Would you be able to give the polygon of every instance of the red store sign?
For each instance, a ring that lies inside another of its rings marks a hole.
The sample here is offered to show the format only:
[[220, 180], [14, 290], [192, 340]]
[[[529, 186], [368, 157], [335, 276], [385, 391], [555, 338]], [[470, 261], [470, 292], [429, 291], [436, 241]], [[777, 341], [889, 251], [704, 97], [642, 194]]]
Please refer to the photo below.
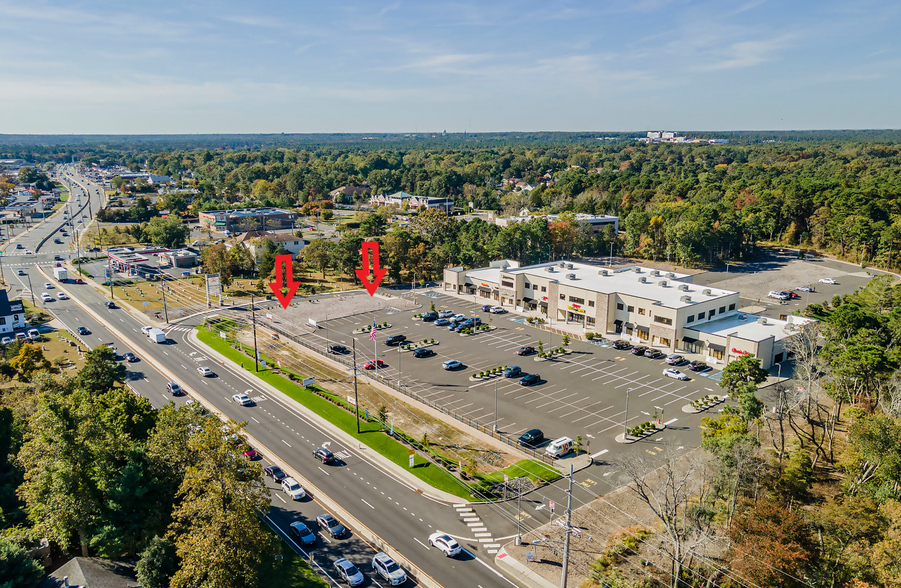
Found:
[[739, 350], [733, 347], [732, 350], [733, 353], [741, 355], [748, 355], [749, 353], [750, 352], [746, 351]]

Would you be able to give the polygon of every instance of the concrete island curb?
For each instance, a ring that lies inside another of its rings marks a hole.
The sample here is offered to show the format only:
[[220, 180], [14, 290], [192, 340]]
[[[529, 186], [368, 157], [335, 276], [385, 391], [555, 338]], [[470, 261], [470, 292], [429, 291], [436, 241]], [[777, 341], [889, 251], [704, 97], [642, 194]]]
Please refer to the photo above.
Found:
[[464, 499], [432, 487], [426, 484], [418, 478], [408, 473], [396, 464], [344, 432], [319, 415], [304, 406], [261, 379], [254, 377], [254, 373], [242, 368], [234, 362], [201, 342], [197, 336], [196, 331], [192, 330], [187, 336], [191, 343], [200, 348], [208, 355], [212, 357], [222, 364], [226, 362], [246, 380], [252, 380], [256, 386], [276, 396], [285, 403], [290, 405], [299, 413], [322, 429], [326, 429], [346, 446], [359, 452], [364, 448], [367, 453], [361, 457], [374, 464], [394, 478], [415, 491], [437, 502], [444, 504], [465, 503]]
[[525, 565], [515, 559], [506, 552], [505, 548], [502, 547], [495, 557], [497, 563], [503, 568], [507, 568], [507, 570], [516, 574], [520, 579], [528, 584], [537, 588], [560, 588], [557, 585], [549, 581], [540, 575], [532, 571]]

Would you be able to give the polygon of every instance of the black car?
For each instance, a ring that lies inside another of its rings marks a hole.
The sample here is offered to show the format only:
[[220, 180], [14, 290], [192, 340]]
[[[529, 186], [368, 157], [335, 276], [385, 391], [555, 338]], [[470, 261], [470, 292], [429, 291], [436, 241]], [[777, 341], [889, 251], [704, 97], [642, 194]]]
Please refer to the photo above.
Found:
[[535, 446], [541, 443], [544, 439], [543, 432], [539, 429], [531, 429], [518, 438], [518, 444], [525, 446]]
[[711, 369], [706, 363], [698, 361], [693, 361], [688, 364], [688, 369], [695, 372], [703, 372]]
[[385, 342], [386, 346], [391, 346], [398, 345], [406, 340], [406, 335], [392, 335], [387, 338]]
[[329, 464], [335, 462], [335, 457], [333, 453], [324, 447], [320, 447], [313, 452], [313, 456], [325, 464]]
[[660, 359], [666, 357], [664, 353], [657, 349], [649, 349], [644, 352], [645, 357], [652, 359]]
[[522, 378], [519, 383], [524, 386], [528, 386], [536, 384], [542, 380], [538, 374], [528, 374]]
[[79, 335], [88, 335], [91, 333], [90, 332], [86, 327], [82, 326], [78, 326], [77, 329]]
[[334, 538], [338, 538], [344, 535], [346, 531], [345, 527], [331, 515], [326, 513], [323, 513], [317, 517], [317, 522], [320, 527], [325, 530]]
[[621, 350], [627, 350], [632, 347], [630, 343], [624, 340], [616, 340], [613, 345], [614, 349]]
[[437, 312], [429, 312], [422, 315], [422, 320], [426, 322], [436, 321], [439, 317]]
[[481, 311], [486, 312], [490, 312], [490, 309], [493, 307], [490, 305], [484, 305], [481, 307]]
[[428, 357], [435, 355], [434, 351], [428, 348], [418, 348], [413, 352], [413, 356], [417, 358], [421, 358]]
[[288, 476], [285, 473], [279, 466], [275, 465], [271, 465], [264, 468], [264, 474], [268, 476], [277, 483], [279, 483]]
[[316, 535], [302, 522], [295, 522], [290, 524], [291, 536], [302, 544], [305, 545], [311, 545], [316, 543]]
[[631, 353], [634, 355], [644, 355], [647, 350], [648, 352], [648, 348], [644, 346], [636, 346], [632, 348]]
[[345, 346], [338, 344], [329, 344], [328, 349], [329, 353], [338, 354], [345, 354], [349, 351]]
[[116, 304], [112, 301], [107, 301], [105, 304], [108, 309], [115, 309], [117, 308]]

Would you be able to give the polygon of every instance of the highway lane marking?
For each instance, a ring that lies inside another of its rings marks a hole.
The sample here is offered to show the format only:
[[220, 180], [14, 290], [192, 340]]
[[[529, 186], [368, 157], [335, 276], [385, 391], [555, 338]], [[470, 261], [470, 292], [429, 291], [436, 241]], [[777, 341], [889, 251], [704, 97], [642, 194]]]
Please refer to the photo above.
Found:
[[278, 494], [275, 494], [275, 496], [285, 504], [287, 504], [285, 500]]
[[364, 499], [361, 499], [361, 501], [372, 509], [375, 510], [375, 507], [373, 506], [368, 502]]
[[290, 448], [291, 447], [293, 447], [289, 444], [284, 440], [282, 440], [283, 443]]
[[256, 419], [253, 417], [250, 418], [253, 420], [259, 424], [261, 423]]
[[326, 542], [331, 543], [332, 541], [325, 536], [321, 531], [319, 534]]
[[329, 473], [322, 469], [322, 468], [317, 466], [320, 471], [321, 471], [327, 475], [327, 476], [330, 475]]
[[414, 540], [418, 543], [424, 547], [428, 550], [430, 549], [430, 547], [421, 542], [419, 539], [414, 537]]

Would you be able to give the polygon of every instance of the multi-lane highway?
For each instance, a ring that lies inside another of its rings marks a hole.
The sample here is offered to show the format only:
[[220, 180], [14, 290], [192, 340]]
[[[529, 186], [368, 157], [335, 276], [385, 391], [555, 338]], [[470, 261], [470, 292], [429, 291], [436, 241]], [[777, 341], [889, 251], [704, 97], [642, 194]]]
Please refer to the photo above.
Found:
[[[184, 403], [186, 397], [171, 397], [165, 383], [174, 380], [228, 418], [247, 422], [246, 433], [257, 442], [266, 462], [278, 461], [313, 485], [312, 500], [294, 502], [271, 481], [272, 507], [268, 521], [285, 535], [291, 522], [302, 521], [315, 528], [315, 517], [327, 510], [328, 497], [377, 536], [377, 543], [387, 545], [417, 567], [421, 585], [505, 587], [519, 582], [496, 567], [492, 553], [516, 531], [512, 516], [505, 511], [488, 510], [483, 516], [464, 504], [441, 503], [419, 493], [359, 447], [342, 442], [340, 437], [308, 416], [290, 400], [266, 390], [252, 374], [235, 366], [218, 364], [200, 345], [191, 341], [189, 334], [200, 318], [168, 329], [169, 342], [163, 346], [153, 343], [141, 333], [142, 321], [124, 310], [106, 308], [106, 296], [90, 285], [70, 283], [56, 286], [70, 294], [71, 300], [54, 300], [44, 305], [70, 332], [82, 325], [91, 333], [80, 338], [90, 347], [110, 342], [121, 353], [132, 350], [141, 361], [127, 364], [130, 387], [158, 407], [168, 402]], [[12, 256], [8, 250], [2, 269], [4, 276], [24, 293], [28, 290], [28, 276], [17, 276], [18, 269], [25, 269], [38, 293], [49, 279], [35, 267], [40, 264], [49, 275], [55, 255], [65, 250], [49, 238], [63, 223], [61, 213], [16, 240], [35, 255]], [[355, 532], [348, 537], [336, 540], [320, 534], [314, 561], [330, 571], [330, 561], [344, 556], [359, 565], [376, 585], [385, 583], [371, 573], [369, 563], [376, 547]], [[467, 550], [462, 557], [450, 560], [428, 545], [428, 535], [438, 530], [454, 535]], [[90, 197], [95, 204], [103, 189], [80, 178], [71, 180], [73, 194], [82, 194], [82, 203]], [[325, 466], [311, 456], [314, 449], [325, 444], [340, 457], [341, 466]], [[256, 404], [245, 408], [232, 401], [232, 394], [249, 390]], [[196, 369], [203, 366], [210, 367], [217, 376], [204, 378]]]

